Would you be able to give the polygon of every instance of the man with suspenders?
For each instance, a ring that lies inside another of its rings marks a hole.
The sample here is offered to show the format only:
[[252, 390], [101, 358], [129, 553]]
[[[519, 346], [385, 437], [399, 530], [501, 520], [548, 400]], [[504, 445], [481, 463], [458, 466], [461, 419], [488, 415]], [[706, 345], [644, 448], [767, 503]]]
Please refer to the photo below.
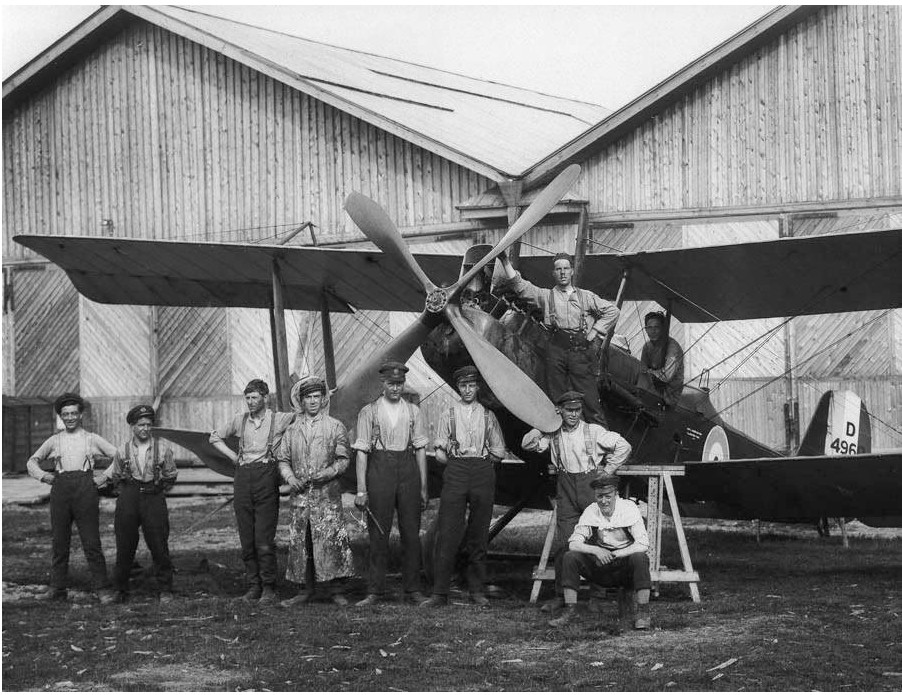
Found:
[[462, 539], [466, 536], [467, 572], [468, 586], [471, 602], [481, 606], [489, 604], [484, 592], [486, 573], [485, 564], [489, 530], [494, 502], [495, 475], [494, 464], [502, 460], [506, 451], [504, 439], [496, 415], [476, 400], [479, 389], [479, 374], [475, 366], [464, 366], [452, 374], [462, 400], [444, 411], [438, 424], [434, 445], [436, 460], [445, 465], [434, 552], [434, 581], [432, 595], [423, 605], [429, 607], [446, 606], [456, 558]]
[[173, 568], [168, 547], [169, 521], [165, 492], [173, 486], [178, 475], [170, 446], [164, 446], [161, 454], [159, 438], [150, 435], [156, 413], [151, 405], [137, 405], [127, 413], [126, 420], [131, 427], [133, 435], [117, 453], [105, 475], [118, 487], [114, 526], [117, 550], [114, 578], [118, 601], [125, 601], [128, 595], [130, 575], [139, 539], [139, 529], [143, 531], [145, 542], [151, 554], [159, 590], [159, 602], [172, 601]]
[[599, 400], [597, 379], [600, 342], [608, 331], [613, 330], [620, 313], [616, 305], [587, 290], [574, 287], [572, 283], [573, 261], [569, 254], [559, 253], [553, 257], [553, 273], [556, 283], [552, 289], [539, 288], [521, 277], [503, 254], [499, 259], [506, 279], [499, 283], [498, 290], [509, 289], [530, 307], [541, 311], [543, 324], [550, 334], [546, 350], [546, 370], [547, 392], [555, 402], [565, 391], [574, 390], [583, 393], [583, 403], [587, 421], [605, 425], [606, 421]]
[[569, 539], [583, 511], [596, 500], [591, 484], [600, 473], [612, 474], [630, 457], [631, 445], [622, 436], [597, 424], [583, 421], [582, 416], [583, 393], [568, 391], [556, 400], [563, 419], [562, 427], [554, 433], [542, 433], [536, 429], [530, 430], [522, 440], [523, 450], [539, 452], [551, 451], [551, 471], [557, 478], [556, 511], [557, 515], [555, 568], [556, 572], [555, 586], [556, 599], [542, 607], [545, 612], [564, 606], [563, 589], [561, 583], [561, 563]]
[[[211, 432], [209, 442], [236, 465], [234, 480], [234, 506], [246, 575], [247, 590], [241, 599], [248, 602], [260, 600], [265, 603], [276, 603], [277, 562], [275, 540], [279, 508], [279, 473], [274, 454], [284, 433], [294, 419], [294, 413], [277, 413], [266, 408], [266, 398], [269, 393], [268, 385], [263, 380], [255, 379], [249, 382], [244, 391], [248, 412], [237, 414], [225, 428]], [[231, 436], [238, 436], [238, 452], [233, 451], [223, 440]]]
[[[50, 586], [42, 598], [49, 600], [65, 600], [67, 595], [69, 561], [72, 525], [73, 521], [77, 524], [83, 550], [90, 569], [92, 588], [98, 592], [101, 603], [112, 603], [115, 597], [110, 588], [99, 532], [99, 500], [97, 485], [104, 479], [101, 473], [95, 483], [94, 470], [94, 457], [114, 458], [117, 449], [100, 436], [82, 429], [84, 401], [78, 394], [66, 393], [55, 400], [54, 409], [63, 422], [65, 430], [49, 437], [27, 461], [27, 470], [32, 477], [51, 486], [50, 501], [51, 528], [53, 541]], [[45, 461], [53, 462], [53, 471], [43, 471], [40, 464]]]
[[419, 532], [421, 515], [428, 503], [425, 448], [428, 439], [419, 408], [403, 399], [402, 394], [408, 368], [400, 362], [387, 362], [379, 368], [384, 393], [375, 401], [362, 408], [357, 419], [356, 440], [352, 446], [357, 450], [356, 461], [357, 493], [354, 504], [367, 514], [369, 541], [368, 595], [356, 606], [369, 606], [381, 601], [384, 593], [388, 557], [389, 535], [396, 509], [402, 549], [402, 582], [406, 601], [417, 604], [424, 601], [420, 588], [421, 562]]

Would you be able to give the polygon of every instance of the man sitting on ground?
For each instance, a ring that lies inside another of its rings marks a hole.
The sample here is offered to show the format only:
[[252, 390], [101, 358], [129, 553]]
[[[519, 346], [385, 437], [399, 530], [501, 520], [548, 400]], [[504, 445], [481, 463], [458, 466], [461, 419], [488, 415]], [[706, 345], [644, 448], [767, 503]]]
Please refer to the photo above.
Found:
[[637, 630], [650, 628], [649, 603], [651, 585], [649, 560], [647, 555], [648, 535], [637, 505], [630, 500], [618, 498], [619, 477], [615, 475], [601, 474], [591, 483], [597, 501], [586, 508], [569, 540], [569, 549], [564, 556], [561, 565], [565, 610], [558, 618], [548, 621], [551, 627], [560, 627], [576, 619], [577, 594], [581, 577], [596, 585], [620, 588], [619, 604], [621, 621], [627, 617], [635, 600], [637, 607], [634, 626]]

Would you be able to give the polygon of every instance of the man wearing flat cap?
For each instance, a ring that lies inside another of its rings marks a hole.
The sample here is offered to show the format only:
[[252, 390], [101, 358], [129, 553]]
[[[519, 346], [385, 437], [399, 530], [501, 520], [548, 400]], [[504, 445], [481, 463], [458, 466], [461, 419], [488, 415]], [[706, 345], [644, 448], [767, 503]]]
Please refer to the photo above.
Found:
[[543, 611], [555, 610], [563, 605], [563, 595], [560, 580], [560, 564], [567, 541], [584, 509], [595, 501], [595, 495], [590, 485], [600, 471], [612, 475], [629, 457], [632, 447], [624, 437], [597, 424], [585, 422], [582, 418], [583, 394], [569, 390], [556, 400], [562, 419], [562, 427], [554, 433], [542, 433], [535, 429], [527, 433], [522, 440], [522, 449], [541, 453], [550, 449], [551, 463], [549, 470], [557, 479], [556, 507], [557, 521], [555, 544], [556, 598], [543, 606]]
[[475, 366], [463, 366], [452, 374], [461, 399], [442, 412], [436, 431], [434, 445], [436, 461], [445, 465], [434, 549], [434, 581], [432, 595], [423, 606], [435, 607], [447, 604], [453, 570], [462, 540], [466, 539], [465, 548], [468, 587], [471, 601], [480, 606], [489, 604], [484, 592], [488, 535], [494, 503], [495, 474], [494, 465], [504, 458], [506, 447], [497, 417], [476, 400], [481, 386], [479, 374]]
[[618, 489], [619, 481], [616, 475], [601, 474], [592, 483], [595, 499], [583, 512], [569, 540], [569, 548], [562, 558], [561, 569], [565, 610], [559, 617], [548, 622], [553, 627], [563, 626], [576, 618], [577, 596], [581, 577], [600, 586], [619, 588], [619, 616], [622, 624], [636, 610], [633, 625], [637, 630], [650, 628], [649, 603], [651, 583], [647, 551], [649, 543], [646, 528], [637, 505], [630, 500], [619, 498]]
[[621, 312], [617, 306], [592, 292], [573, 286], [573, 259], [568, 253], [558, 253], [552, 258], [555, 284], [551, 289], [541, 288], [522, 278], [504, 254], [498, 258], [504, 277], [498, 284], [499, 291], [510, 290], [530, 308], [541, 313], [543, 324], [550, 334], [546, 350], [546, 368], [547, 390], [553, 401], [570, 389], [582, 393], [586, 419], [605, 426], [606, 422], [599, 398], [597, 381], [599, 352], [604, 335], [613, 330]]
[[155, 411], [151, 405], [137, 405], [127, 413], [126, 420], [132, 431], [132, 436], [117, 452], [105, 474], [114, 484], [118, 491], [114, 524], [117, 549], [114, 582], [119, 602], [128, 599], [130, 575], [139, 540], [139, 530], [143, 531], [144, 538], [151, 555], [161, 603], [172, 601], [173, 568], [168, 547], [169, 521], [165, 492], [173, 486], [178, 474], [170, 447], [150, 433], [155, 421]]
[[358, 416], [353, 448], [357, 450], [356, 463], [357, 489], [355, 505], [366, 512], [370, 545], [368, 567], [368, 594], [356, 606], [369, 606], [381, 601], [385, 591], [389, 540], [394, 515], [397, 510], [402, 552], [402, 583], [406, 601], [417, 604], [424, 602], [420, 582], [421, 561], [419, 533], [421, 514], [428, 504], [425, 447], [428, 441], [420, 409], [401, 398], [408, 369], [403, 363], [388, 361], [379, 368], [384, 393], [378, 399], [362, 408]]
[[[100, 436], [86, 431], [82, 426], [84, 400], [76, 393], [65, 393], [55, 400], [54, 409], [66, 428], [48, 438], [28, 460], [26, 468], [32, 477], [51, 486], [50, 503], [52, 542], [52, 557], [50, 586], [42, 597], [47, 600], [65, 600], [67, 593], [71, 535], [73, 520], [77, 526], [84, 554], [89, 566], [92, 586], [103, 603], [111, 603], [115, 597], [110, 589], [105, 560], [101, 545], [99, 526], [99, 499], [97, 487], [106, 481], [99, 471], [95, 479], [95, 458], [114, 458], [117, 449]], [[52, 466], [52, 470], [43, 470], [41, 464], [46, 462]]]
[[[269, 393], [268, 385], [262, 379], [252, 379], [243, 391], [248, 412], [236, 414], [226, 426], [211, 433], [209, 442], [236, 465], [233, 502], [245, 568], [247, 591], [241, 598], [247, 602], [260, 600], [265, 603], [276, 603], [277, 563], [275, 541], [279, 507], [279, 474], [275, 454], [284, 433], [294, 419], [294, 413], [276, 413], [266, 407], [266, 399]], [[223, 440], [237, 436], [237, 453]]]
[[287, 579], [303, 587], [295, 597], [282, 602], [283, 607], [302, 605], [313, 599], [317, 584], [331, 584], [331, 599], [339, 606], [348, 605], [343, 593], [342, 580], [354, 574], [353, 560], [348, 532], [344, 522], [340, 477], [349, 467], [350, 451], [347, 431], [342, 422], [325, 414], [329, 396], [325, 382], [320, 377], [308, 377], [297, 382], [292, 388], [290, 399], [297, 416], [283, 437], [277, 455], [281, 476], [291, 488], [291, 517], [288, 528], [289, 540]]

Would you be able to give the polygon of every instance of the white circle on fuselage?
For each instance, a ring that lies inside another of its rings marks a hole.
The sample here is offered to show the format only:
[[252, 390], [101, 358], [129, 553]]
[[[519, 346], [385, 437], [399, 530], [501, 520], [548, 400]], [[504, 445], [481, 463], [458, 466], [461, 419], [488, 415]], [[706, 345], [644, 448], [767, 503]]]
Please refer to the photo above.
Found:
[[715, 425], [707, 434], [704, 445], [702, 455], [702, 461], [721, 461], [730, 459], [730, 455], [729, 442], [725, 431], [720, 425]]

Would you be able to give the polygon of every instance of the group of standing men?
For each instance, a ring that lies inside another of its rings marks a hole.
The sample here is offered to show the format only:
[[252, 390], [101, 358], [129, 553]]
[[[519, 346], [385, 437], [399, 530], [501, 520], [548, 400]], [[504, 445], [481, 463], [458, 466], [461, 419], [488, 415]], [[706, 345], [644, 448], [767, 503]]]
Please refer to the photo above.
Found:
[[[355, 605], [368, 606], [384, 601], [390, 532], [397, 512], [402, 554], [402, 585], [406, 601], [431, 608], [446, 605], [457, 557], [463, 545], [470, 598], [477, 605], [488, 604], [484, 591], [486, 547], [494, 500], [495, 467], [507, 450], [497, 417], [477, 401], [481, 377], [474, 366], [460, 367], [452, 376], [461, 399], [442, 413], [435, 429], [435, 458], [444, 468], [434, 555], [434, 584], [428, 600], [421, 592], [420, 518], [428, 503], [425, 447], [429, 439], [420, 409], [402, 398], [408, 367], [395, 361], [381, 365], [382, 395], [359, 412], [353, 446], [343, 423], [326, 414], [330, 392], [322, 379], [308, 376], [291, 389], [292, 414], [267, 409], [268, 384], [256, 378], [244, 390], [247, 409], [210, 435], [209, 442], [235, 464], [234, 505], [246, 578], [245, 601], [276, 602], [277, 569], [275, 536], [278, 520], [280, 480], [289, 485], [291, 497], [287, 578], [304, 588], [281, 605], [288, 607], [312, 601], [317, 585], [325, 585], [333, 602], [345, 606], [343, 581], [354, 574], [353, 559], [342, 506], [340, 481], [356, 449], [357, 508], [367, 516], [369, 543], [367, 595]], [[549, 624], [558, 627], [573, 619], [580, 578], [621, 588], [621, 609], [637, 604], [636, 628], [647, 628], [650, 581], [645, 527], [635, 503], [618, 497], [617, 468], [628, 459], [632, 448], [622, 436], [607, 429], [597, 387], [599, 343], [620, 317], [617, 306], [572, 285], [572, 258], [562, 253], [554, 258], [555, 286], [547, 291], [523, 279], [503, 256], [504, 286], [537, 311], [550, 333], [546, 366], [547, 386], [562, 415], [562, 427], [553, 433], [528, 431], [521, 444], [524, 451], [550, 452], [549, 473], [556, 478], [557, 539], [555, 597], [542, 610], [566, 609]], [[171, 600], [172, 568], [168, 548], [168, 517], [164, 493], [177, 478], [171, 451], [150, 434], [155, 414], [151, 405], [136, 406], [126, 415], [133, 435], [120, 449], [82, 428], [83, 400], [72, 393], [61, 396], [54, 405], [66, 429], [48, 439], [27, 463], [32, 476], [51, 485], [53, 553], [49, 599], [65, 598], [72, 521], [76, 522], [100, 601], [125, 600], [140, 527], [152, 555], [162, 600]], [[645, 320], [651, 342], [642, 355], [643, 373], [667, 404], [675, 403], [682, 385], [682, 353], [675, 341], [660, 338], [664, 315], [652, 313]], [[100, 543], [97, 488], [112, 480], [119, 488], [115, 519], [117, 550], [115, 592], [111, 591]], [[100, 476], [93, 473], [95, 456], [112, 457], [113, 463]], [[40, 462], [53, 461], [53, 472], [42, 471]], [[227, 444], [228, 437], [237, 437], [237, 452]]]

